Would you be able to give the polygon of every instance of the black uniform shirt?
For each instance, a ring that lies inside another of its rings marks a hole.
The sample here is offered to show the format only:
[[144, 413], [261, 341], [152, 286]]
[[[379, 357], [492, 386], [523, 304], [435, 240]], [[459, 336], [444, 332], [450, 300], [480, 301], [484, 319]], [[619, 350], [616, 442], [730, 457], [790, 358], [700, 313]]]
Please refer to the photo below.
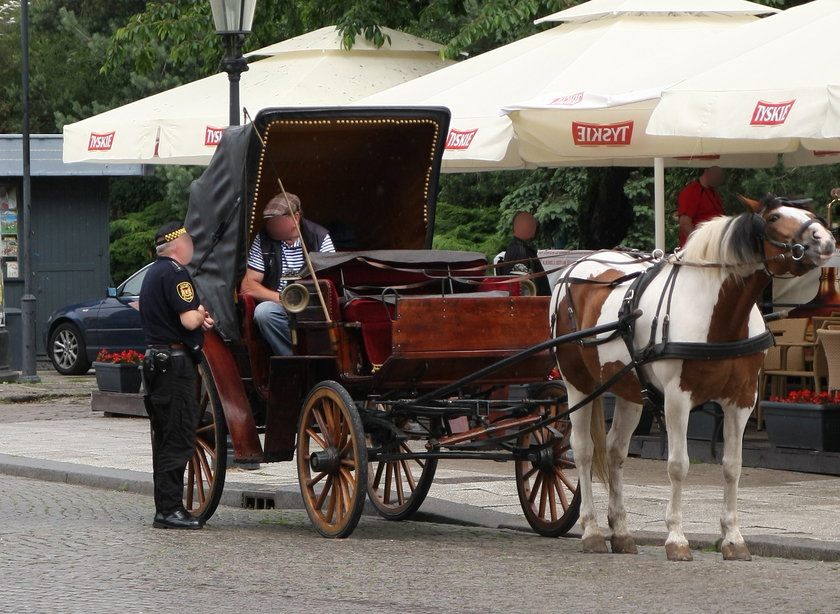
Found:
[[169, 257], [159, 257], [147, 271], [140, 292], [140, 314], [147, 345], [157, 345], [181, 343], [190, 348], [200, 348], [203, 344], [203, 332], [201, 327], [194, 330], [188, 330], [181, 324], [180, 314], [187, 311], [197, 309], [200, 303], [190, 276], [185, 267]]
[[[525, 265], [531, 273], [539, 273], [545, 271], [539, 259], [537, 250], [523, 240], [517, 237], [513, 237], [506, 249], [504, 259], [507, 262], [528, 259], [533, 261]], [[547, 276], [540, 276], [533, 279], [537, 287], [537, 294], [543, 296], [550, 296], [552, 292]], [[497, 269], [503, 274], [510, 275], [514, 265], [507, 265]]]

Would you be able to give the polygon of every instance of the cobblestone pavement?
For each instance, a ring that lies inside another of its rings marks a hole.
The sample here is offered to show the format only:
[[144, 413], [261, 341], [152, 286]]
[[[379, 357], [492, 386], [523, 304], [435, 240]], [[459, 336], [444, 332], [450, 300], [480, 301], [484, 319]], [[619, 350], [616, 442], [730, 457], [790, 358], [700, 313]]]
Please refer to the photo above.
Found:
[[840, 563], [757, 558], [751, 563], [725, 563], [717, 553], [696, 552], [694, 564], [667, 563], [662, 547], [642, 547], [639, 556], [583, 555], [576, 540], [542, 538], [512, 531], [366, 518], [349, 540], [328, 540], [315, 535], [303, 511], [220, 509], [203, 532], [158, 531], [150, 527], [151, 498], [139, 495], [4, 476], [0, 482], [0, 609], [4, 612], [183, 612], [198, 608], [208, 612], [358, 613], [473, 613], [598, 612], [693, 613], [786, 611], [835, 614], [840, 598], [837, 581]]
[[[95, 387], [94, 376], [64, 377], [46, 371], [38, 384], [0, 384], [0, 467], [7, 474], [147, 493], [151, 490], [151, 465], [148, 424], [146, 419], [109, 417], [90, 410], [90, 393]], [[739, 521], [752, 553], [792, 558], [840, 560], [840, 478], [746, 467], [742, 475], [739, 497]], [[530, 530], [520, 507], [511, 463], [441, 461], [428, 498], [419, 512], [428, 520]], [[664, 513], [670, 491], [664, 462], [631, 458], [625, 464], [625, 493], [629, 526], [641, 543], [661, 544], [665, 539]], [[719, 518], [722, 501], [722, 471], [719, 465], [699, 464], [692, 466], [684, 493], [684, 527], [689, 538], [698, 548], [713, 544], [719, 534]], [[298, 509], [301, 505], [295, 462], [260, 464], [256, 470], [228, 469], [222, 502], [240, 506], [245, 494], [273, 497], [277, 508]], [[606, 491], [599, 483], [594, 490], [599, 517], [605, 527]], [[357, 532], [378, 518], [364, 516]]]

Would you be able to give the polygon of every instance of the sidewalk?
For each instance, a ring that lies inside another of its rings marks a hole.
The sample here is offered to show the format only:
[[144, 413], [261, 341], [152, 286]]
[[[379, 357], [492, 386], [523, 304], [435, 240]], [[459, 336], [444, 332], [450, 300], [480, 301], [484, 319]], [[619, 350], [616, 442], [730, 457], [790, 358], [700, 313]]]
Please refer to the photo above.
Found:
[[[147, 419], [110, 417], [90, 410], [90, 392], [96, 388], [93, 375], [66, 378], [45, 367], [37, 372], [42, 382], [0, 384], [0, 473], [151, 494], [151, 462]], [[754, 555], [830, 560], [840, 559], [840, 477], [744, 467], [738, 504], [741, 529]], [[529, 530], [518, 501], [513, 463], [441, 461], [431, 490], [416, 518], [442, 522]], [[664, 461], [629, 457], [625, 467], [625, 499], [629, 525], [640, 544], [662, 544], [666, 536], [664, 517], [670, 489]], [[302, 507], [294, 462], [262, 464], [256, 470], [229, 469], [222, 504], [236, 506], [249, 505], [292, 508]], [[701, 463], [692, 465], [683, 495], [684, 528], [694, 547], [712, 547], [718, 536], [723, 483], [720, 465]], [[596, 484], [596, 501], [602, 526], [606, 527], [606, 490]], [[580, 535], [576, 526], [571, 535]]]

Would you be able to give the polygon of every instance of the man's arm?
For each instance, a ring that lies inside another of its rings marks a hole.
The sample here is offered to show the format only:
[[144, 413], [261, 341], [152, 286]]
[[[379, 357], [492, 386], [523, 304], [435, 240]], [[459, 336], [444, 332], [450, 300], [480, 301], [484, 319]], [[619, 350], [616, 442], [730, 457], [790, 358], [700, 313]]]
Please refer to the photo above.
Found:
[[679, 224], [680, 230], [684, 235], [687, 238], [693, 231], [695, 227], [693, 223], [692, 218], [688, 215], [682, 214], [679, 218]]
[[260, 301], [264, 301], [269, 300], [279, 302], [279, 294], [277, 290], [269, 289], [262, 284], [264, 277], [264, 273], [250, 268], [246, 268], [246, 272], [240, 286], [241, 293], [249, 294]]
[[214, 322], [210, 316], [206, 311], [203, 305], [199, 305], [197, 309], [190, 310], [180, 313], [180, 319], [181, 323], [187, 330], [194, 330], [200, 327], [203, 327], [205, 331], [212, 327]]

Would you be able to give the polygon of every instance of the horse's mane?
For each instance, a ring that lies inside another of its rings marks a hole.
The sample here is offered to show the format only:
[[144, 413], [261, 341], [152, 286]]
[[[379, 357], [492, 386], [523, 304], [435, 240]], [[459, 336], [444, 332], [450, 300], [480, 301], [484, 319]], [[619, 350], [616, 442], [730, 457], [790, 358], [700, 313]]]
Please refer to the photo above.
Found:
[[744, 274], [753, 270], [763, 255], [764, 222], [760, 216], [749, 211], [738, 216], [721, 216], [700, 224], [690, 236], [680, 256], [680, 260], [686, 263], [720, 265], [727, 268], [724, 274], [736, 272], [731, 268], [745, 267]]

